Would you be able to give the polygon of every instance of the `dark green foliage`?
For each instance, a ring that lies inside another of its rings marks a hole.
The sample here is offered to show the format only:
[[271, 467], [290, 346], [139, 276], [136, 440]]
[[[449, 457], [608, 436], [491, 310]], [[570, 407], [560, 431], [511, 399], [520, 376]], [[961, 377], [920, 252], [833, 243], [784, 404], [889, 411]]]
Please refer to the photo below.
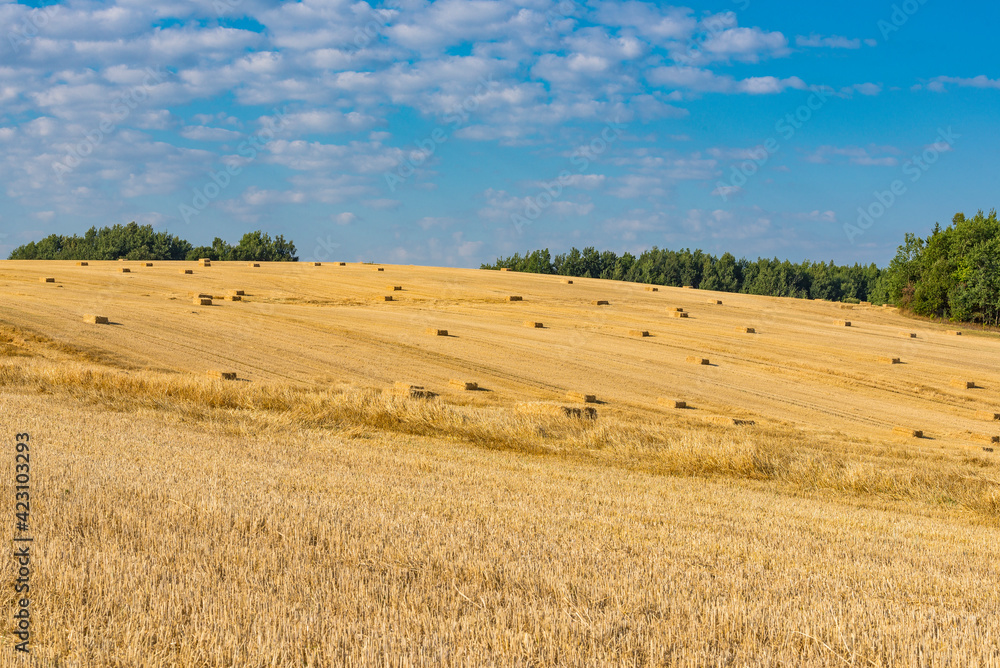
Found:
[[193, 247], [189, 242], [164, 232], [154, 232], [151, 225], [140, 226], [132, 222], [127, 224], [88, 230], [83, 237], [54, 235], [16, 248], [8, 258], [12, 260], [36, 259], [41, 260], [116, 260], [120, 258], [131, 260], [192, 260], [202, 258], [223, 261], [227, 260], [266, 261], [297, 261], [294, 243], [286, 240], [280, 235], [273, 239], [260, 231], [245, 234], [238, 245], [234, 246], [216, 237], [212, 246]]

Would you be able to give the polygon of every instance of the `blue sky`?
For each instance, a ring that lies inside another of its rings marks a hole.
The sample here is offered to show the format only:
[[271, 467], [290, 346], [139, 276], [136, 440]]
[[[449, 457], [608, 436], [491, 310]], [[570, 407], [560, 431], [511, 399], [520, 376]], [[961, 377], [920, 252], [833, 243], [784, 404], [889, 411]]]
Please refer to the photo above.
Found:
[[955, 212], [995, 208], [1000, 187], [1000, 133], [996, 132], [1000, 74], [993, 33], [1000, 17], [996, 3], [894, 2], [804, 3], [733, 0], [685, 5], [633, 2], [530, 0], [399, 2], [219, 0], [121, 1], [116, 2], [0, 3], [0, 253], [43, 236], [136, 220], [202, 244], [257, 228], [295, 240], [302, 258], [470, 266], [518, 251], [589, 246], [636, 253], [651, 246], [700, 248], [713, 253], [886, 264], [907, 230], [925, 234], [935, 222], [948, 223]]

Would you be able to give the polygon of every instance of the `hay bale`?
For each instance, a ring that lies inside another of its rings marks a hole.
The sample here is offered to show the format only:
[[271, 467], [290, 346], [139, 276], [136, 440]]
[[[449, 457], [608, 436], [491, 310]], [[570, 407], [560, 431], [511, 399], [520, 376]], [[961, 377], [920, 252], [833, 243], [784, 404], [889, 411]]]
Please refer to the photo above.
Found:
[[531, 328], [543, 328], [543, 323], [534, 321], [524, 321], [523, 326]]
[[877, 361], [882, 364], [888, 364], [890, 365], [901, 364], [901, 359], [899, 358], [880, 356]]
[[376, 301], [390, 302], [394, 301], [394, 297], [391, 295], [386, 295], [376, 299], [378, 300]]
[[675, 318], [689, 318], [689, 313], [680, 311], [676, 311], [672, 313], [671, 312], [671, 316]]
[[245, 296], [245, 291], [241, 289], [235, 289], [227, 291], [230, 296], [231, 295]]
[[257, 263], [249, 263], [248, 266], [252, 268], [259, 268], [261, 264]]
[[346, 266], [346, 262], [337, 262], [336, 265], [339, 266]]
[[751, 327], [738, 327], [734, 330], [738, 333], [744, 333], [755, 334], [755, 328]]
[[561, 279], [561, 283], [566, 284], [573, 284], [574, 282], [573, 280], [567, 279]]
[[208, 306], [212, 305], [212, 298], [194, 297], [193, 300], [193, 305]]
[[233, 294], [225, 296], [225, 300], [226, 300], [234, 302], [238, 302], [242, 301], [242, 296]]
[[143, 264], [143, 266], [148, 267], [153, 267], [153, 263], [151, 262], [147, 262]]
[[681, 286], [683, 287], [683, 289], [694, 289], [694, 287], [690, 285]]
[[863, 301], [858, 304], [861, 306], [872, 306], [872, 303], [867, 301]]
[[974, 381], [970, 381], [954, 378], [950, 382], [950, 386], [962, 389], [975, 389], [976, 385]]
[[963, 333], [961, 331], [953, 330], [949, 330], [945, 333], [948, 335], [957, 336], [962, 336]]
[[1000, 436], [984, 434], [974, 433], [970, 435], [970, 439], [977, 441], [991, 443], [991, 444], [1000, 443]]
[[669, 312], [684, 312], [684, 308], [680, 307], [668, 307], [667, 310]]
[[836, 326], [847, 327], [851, 327], [852, 325], [851, 321], [850, 321], [838, 320], [840, 321], [835, 321]]
[[502, 272], [507, 272], [511, 270], [508, 268], [500, 268], [501, 273]]
[[130, 273], [130, 268], [124, 267], [122, 267], [119, 269], [120, 273]]
[[183, 269], [179, 270], [179, 273], [183, 275], [189, 274], [193, 274], [193, 270], [189, 269]]
[[660, 397], [656, 400], [658, 404], [664, 406], [677, 409], [683, 409], [687, 408], [686, 402], [674, 399], [664, 397]]
[[318, 267], [318, 266], [322, 266], [322, 263], [320, 262], [313, 262], [312, 265]]
[[578, 419], [597, 419], [597, 410], [592, 407], [583, 406], [585, 407], [565, 406], [551, 403], [535, 402], [518, 404], [517, 408], [521, 411], [535, 414]]
[[629, 333], [630, 336], [643, 338], [644, 337], [650, 337], [649, 331], [643, 330], [630, 330]]
[[595, 301], [591, 301], [592, 305], [600, 306], [605, 305], [609, 305], [609, 301], [603, 300], [593, 300]]
[[89, 263], [86, 261], [78, 261], [77, 263], [76, 261], [76, 266], [89, 266]]
[[509, 302], [522, 301], [522, 297], [520, 296], [509, 296], [505, 299]]
[[211, 266], [211, 260], [208, 258], [199, 258], [198, 262], [200, 266], [207, 267]]
[[893, 428], [893, 432], [898, 435], [910, 438], [923, 438], [923, 432], [919, 430], [915, 430], [905, 427], [897, 427], [899, 426]]
[[908, 332], [901, 332], [903, 331], [899, 332], [899, 336], [905, 338], [917, 338], [917, 334], [916, 333]]
[[705, 303], [712, 305], [721, 305], [724, 303], [720, 300], [714, 299], [710, 300], [709, 300]]
[[1000, 414], [992, 411], [976, 411], [976, 419], [992, 421], [1000, 421]]
[[422, 386], [417, 386], [402, 382], [396, 382], [390, 393], [400, 396], [417, 399], [429, 399], [437, 395], [434, 392], [427, 390]]
[[109, 320], [107, 316], [101, 316], [88, 314], [84, 316], [84, 322], [92, 324], [109, 324]]
[[51, 277], [40, 277], [39, 281], [43, 283], [54, 283], [55, 279]]
[[658, 287], [652, 286], [646, 286], [644, 291], [653, 292], [658, 292]]
[[374, 271], [379, 272], [384, 272], [384, 268], [382, 267], [378, 267], [374, 269]]
[[566, 396], [567, 400], [583, 403], [596, 403], [596, 396], [574, 391], [569, 391]]
[[435, 336], [448, 336], [448, 331], [443, 329], [427, 328], [425, 330], [425, 334]]
[[464, 391], [475, 391], [479, 389], [477, 382], [470, 382], [457, 379], [450, 379], [448, 384]]
[[209, 375], [214, 378], [222, 380], [237, 380], [237, 372], [226, 371], [214, 370], [209, 372]]
[[845, 310], [853, 310], [853, 305], [845, 304], [841, 304], [840, 303], [839, 308]]
[[703, 358], [696, 356], [689, 356], [686, 358], [686, 362], [701, 365], [709, 365], [710, 363], [709, 359]]
[[387, 285], [387, 289], [391, 291], [402, 291], [402, 286], [389, 285], [388, 287]]

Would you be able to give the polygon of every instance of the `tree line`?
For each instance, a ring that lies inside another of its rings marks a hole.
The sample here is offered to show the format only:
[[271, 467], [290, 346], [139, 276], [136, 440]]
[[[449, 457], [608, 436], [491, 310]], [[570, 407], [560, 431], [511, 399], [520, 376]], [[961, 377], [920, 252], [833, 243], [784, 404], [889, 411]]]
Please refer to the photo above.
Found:
[[995, 210], [987, 216], [980, 212], [971, 219], [957, 213], [947, 230], [937, 225], [926, 240], [909, 233], [888, 268], [807, 261], [796, 263], [775, 258], [739, 259], [727, 252], [718, 257], [699, 250], [650, 248], [637, 257], [627, 252], [622, 255], [589, 247], [552, 256], [548, 248], [500, 258], [493, 264], [482, 264], [480, 269], [495, 270], [505, 268], [514, 271], [605, 279], [748, 294], [828, 300], [855, 303], [894, 304], [905, 310], [922, 316], [1000, 326], [1000, 228]]
[[129, 260], [195, 260], [203, 258], [220, 261], [298, 261], [294, 243], [280, 235], [273, 238], [259, 230], [245, 234], [235, 246], [216, 236], [211, 246], [195, 246], [189, 242], [167, 232], [155, 232], [151, 225], [140, 225], [132, 222], [125, 225], [116, 224], [112, 227], [91, 228], [82, 236], [68, 236], [53, 234], [37, 242], [30, 242], [15, 249], [8, 258], [12, 260], [116, 260], [122, 258]]

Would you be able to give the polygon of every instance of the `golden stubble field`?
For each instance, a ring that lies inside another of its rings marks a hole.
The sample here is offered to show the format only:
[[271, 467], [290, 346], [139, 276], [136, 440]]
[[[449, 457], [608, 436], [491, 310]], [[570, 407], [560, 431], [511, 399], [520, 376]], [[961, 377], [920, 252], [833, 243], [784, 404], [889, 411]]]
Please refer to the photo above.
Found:
[[[195, 263], [10, 262], [0, 262], [0, 412], [12, 473], [14, 433], [28, 430], [33, 438], [34, 658], [35, 665], [261, 666], [280, 665], [1000, 665], [999, 499], [995, 412], [1000, 412], [1000, 338], [907, 319], [888, 309], [688, 290], [512, 273], [383, 265]], [[596, 421], [563, 416], [567, 391], [596, 395]], [[3, 607], [13, 611], [13, 563], [3, 560]], [[397, 381], [423, 387], [439, 396], [428, 400], [391, 391]], [[8, 621], [0, 662], [21, 664]], [[3, 476], [0, 493], [13, 506], [12, 474]], [[209, 371], [235, 371], [238, 381], [214, 380]], [[659, 397], [688, 402], [685, 410], [656, 403]], [[108, 325], [84, 323], [84, 314], [108, 316]], [[895, 427], [924, 431], [920, 439], [893, 433]], [[451, 379], [478, 383], [479, 391], [460, 390]], [[210, 307], [192, 303], [198, 293], [216, 297]], [[233, 290], [245, 291], [240, 302], [219, 299]]]

